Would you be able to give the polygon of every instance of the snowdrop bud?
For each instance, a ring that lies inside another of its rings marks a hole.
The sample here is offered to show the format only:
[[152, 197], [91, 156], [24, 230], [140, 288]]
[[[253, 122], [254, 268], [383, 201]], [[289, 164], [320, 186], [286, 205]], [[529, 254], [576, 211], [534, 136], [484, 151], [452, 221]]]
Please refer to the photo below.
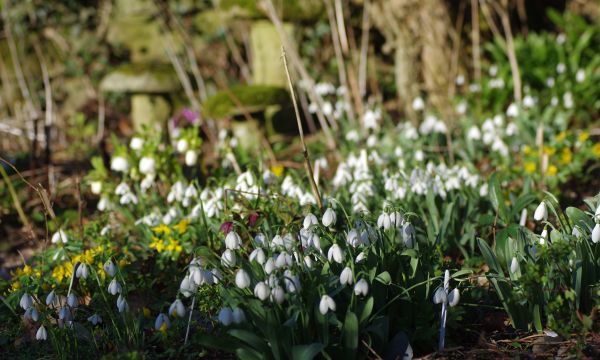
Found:
[[116, 273], [117, 269], [114, 263], [109, 259], [103, 266], [104, 271], [111, 277], [114, 277]]
[[253, 250], [250, 255], [249, 258], [250, 262], [255, 261], [262, 265], [264, 264], [266, 260], [266, 256], [262, 248], [258, 248], [254, 250]]
[[254, 242], [255, 240], [256, 245], [260, 246], [264, 246], [266, 243], [266, 237], [264, 234], [260, 233], [254, 237]]
[[225, 239], [225, 244], [226, 248], [232, 250], [239, 249], [242, 243], [240, 236], [234, 231], [230, 231], [227, 235]]
[[112, 158], [111, 165], [111, 169], [117, 172], [121, 172], [125, 173], [129, 170], [129, 166], [128, 162], [126, 158], [119, 156], [117, 156]]
[[362, 240], [357, 230], [355, 229], [351, 229], [353, 230], [350, 230], [347, 236], [347, 243], [354, 247], [355, 247], [361, 244], [362, 242]]
[[356, 257], [355, 262], [356, 264], [357, 262], [357, 264], [365, 260], [366, 258], [366, 253], [362, 252]]
[[195, 285], [191, 279], [187, 276], [186, 275], [180, 284], [180, 290], [182, 294], [186, 297], [190, 297], [195, 291], [196, 289]]
[[271, 274], [276, 267], [275, 261], [273, 258], [269, 258], [264, 265], [264, 270], [266, 274]]
[[176, 144], [176, 148], [179, 153], [183, 153], [187, 151], [189, 147], [188, 141], [185, 139], [179, 139]]
[[122, 288], [119, 282], [115, 279], [113, 279], [109, 284], [108, 288], [108, 292], [112, 295], [116, 295], [122, 292]]
[[170, 326], [170, 321], [167, 315], [163, 313], [160, 313], [157, 317], [154, 324], [155, 330], [160, 331], [166, 331]]
[[271, 291], [271, 301], [281, 305], [285, 299], [285, 293], [282, 287], [280, 286], [275, 286]]
[[35, 307], [31, 306], [26, 311], [23, 318], [30, 319], [35, 322], [37, 322], [39, 319], [39, 313]]
[[127, 302], [125, 298], [120, 295], [119, 296], [117, 300], [117, 308], [120, 313], [130, 310]]
[[36, 334], [36, 340], [40, 341], [44, 341], [47, 340], [47, 332], [44, 326], [42, 324], [37, 331]]
[[77, 307], [79, 302], [77, 297], [72, 293], [70, 294], [69, 294], [67, 298], [67, 302], [68, 306], [72, 307], [73, 308]]
[[55, 297], [55, 291], [53, 290], [47, 295], [46, 300], [46, 306], [50, 306], [54, 301]]
[[213, 276], [213, 280], [214, 284], [218, 284], [220, 280], [222, 280], [223, 277], [219, 269], [213, 268], [211, 271], [211, 272]]
[[229, 326], [234, 320], [233, 317], [233, 313], [231, 309], [227, 307], [225, 307], [220, 310], [218, 315], [218, 319], [221, 324], [225, 326]]
[[258, 282], [254, 289], [254, 295], [262, 301], [266, 300], [269, 297], [270, 293], [270, 289], [268, 285], [264, 282]]
[[327, 256], [329, 261], [334, 261], [338, 263], [342, 263], [344, 254], [343, 255], [343, 250], [337, 244], [333, 244], [329, 249], [328, 254]]
[[58, 230], [58, 231], [54, 233], [51, 239], [52, 244], [53, 243], [57, 243], [61, 242], [63, 243], [67, 243], [69, 239], [66, 233], [61, 229]]
[[548, 236], [548, 232], [546, 228], [544, 228], [540, 236], [540, 237], [539, 241], [540, 245], [544, 245], [546, 241]]
[[388, 230], [391, 226], [391, 220], [389, 214], [388, 214], [384, 212], [378, 217], [377, 221], [377, 225], [379, 228], [383, 228], [384, 230]]
[[546, 205], [544, 201], [542, 201], [538, 206], [535, 211], [534, 214], [534, 220], [537, 221], [547, 220], [548, 213], [547, 210]]
[[312, 258], [310, 256], [306, 255], [304, 258], [304, 262], [305, 266], [309, 269], [311, 269], [313, 265]]
[[94, 326], [100, 323], [102, 323], [102, 319], [99, 314], [95, 314], [91, 316], [86, 319]]
[[235, 282], [237, 287], [241, 289], [242, 289], [246, 288], [250, 286], [250, 278], [248, 274], [245, 270], [241, 269], [237, 271], [235, 278]]
[[319, 310], [322, 315], [326, 315], [329, 311], [329, 310], [334, 311], [336, 310], [336, 306], [335, 302], [331, 297], [327, 295], [323, 295], [319, 304]]
[[196, 165], [198, 157], [198, 155], [196, 151], [192, 150], [187, 150], [185, 154], [185, 164], [188, 166], [192, 166]]
[[77, 266], [76, 277], [78, 278], [82, 278], [86, 279], [89, 273], [89, 271], [87, 265], [84, 263], [80, 263], [78, 267]]
[[140, 173], [146, 175], [150, 174], [154, 174], [156, 169], [156, 163], [154, 159], [150, 157], [142, 157], [140, 160], [139, 165], [139, 169]]
[[223, 253], [221, 257], [221, 261], [222, 265], [227, 267], [231, 267], [235, 266], [236, 262], [236, 256], [235, 252], [229, 249], [226, 249]]
[[409, 248], [413, 248], [414, 244], [415, 234], [414, 226], [410, 223], [405, 223], [402, 230], [403, 240], [404, 245]]
[[519, 263], [516, 257], [513, 257], [511, 262], [510, 269], [511, 273], [516, 274], [519, 270]]
[[234, 323], [239, 324], [245, 321], [246, 319], [245, 314], [242, 309], [235, 307], [232, 311], [232, 319]]
[[92, 181], [90, 184], [91, 192], [96, 195], [100, 194], [102, 190], [102, 182], [100, 181]]
[[459, 289], [455, 288], [448, 294], [448, 303], [450, 307], [452, 307], [456, 306], [459, 303], [460, 297]]
[[335, 225], [337, 219], [336, 218], [336, 214], [334, 210], [330, 208], [328, 208], [325, 212], [322, 219], [322, 224], [326, 227], [332, 226]]
[[352, 285], [353, 281], [353, 277], [352, 270], [349, 268], [351, 267], [345, 267], [341, 273], [339, 279], [340, 279], [340, 283], [345, 286], [346, 285]]
[[361, 296], [365, 296], [368, 294], [369, 286], [366, 280], [365, 279], [361, 279], [355, 284], [354, 288], [354, 292], [356, 296], [363, 295]]
[[137, 151], [141, 150], [143, 146], [144, 142], [144, 140], [138, 137], [133, 137], [130, 142], [130, 148]]
[[447, 297], [446, 293], [442, 287], [439, 287], [435, 292], [434, 294], [433, 301], [435, 304], [439, 304], [447, 301]]
[[285, 267], [288, 263], [288, 259], [286, 258], [290, 255], [282, 251], [276, 258], [275, 261], [275, 266], [276, 268], [280, 268]]
[[600, 224], [596, 224], [593, 229], [592, 234], [592, 242], [594, 243], [598, 243], [600, 240]]
[[184, 317], [186, 313], [186, 310], [184, 305], [180, 299], [177, 299], [170, 305], [169, 310], [169, 315], [173, 316]]
[[33, 306], [33, 299], [28, 293], [24, 293], [21, 298], [20, 301], [20, 305], [22, 309], [26, 310], [30, 307]]
[[303, 224], [303, 228], [308, 230], [311, 226], [319, 225], [318, 224], [318, 220], [316, 216], [314, 214], [310, 213], [304, 218]]

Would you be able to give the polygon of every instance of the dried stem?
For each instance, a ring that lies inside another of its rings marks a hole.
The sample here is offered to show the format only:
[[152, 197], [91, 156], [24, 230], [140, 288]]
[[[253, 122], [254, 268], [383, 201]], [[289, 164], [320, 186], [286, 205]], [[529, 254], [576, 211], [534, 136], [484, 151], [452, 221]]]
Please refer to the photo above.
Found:
[[30, 224], [28, 219], [21, 205], [20, 200], [5, 169], [4, 170], [4, 165], [0, 165], [0, 173], [3, 179], [6, 184], [8, 191], [13, 201], [15, 208], [22, 223], [25, 228], [29, 228]]
[[368, 52], [370, 21], [369, 10], [370, 12], [370, 0], [364, 0], [362, 24], [361, 43], [359, 63], [358, 80], [358, 84], [359, 92], [360, 96], [364, 98], [366, 95], [366, 87]]
[[479, 8], [477, 0], [471, 0], [471, 19], [472, 27], [471, 32], [472, 48], [473, 46], [472, 52], [474, 72], [474, 76], [475, 80], [479, 83], [481, 79], [481, 64], [480, 41], [479, 16]]
[[282, 57], [284, 68], [286, 74], [294, 108], [299, 132], [301, 142], [303, 149], [303, 154], [305, 162], [305, 166], [311, 187], [313, 193], [316, 199], [318, 207], [322, 210], [323, 206], [322, 205], [321, 199], [317, 185], [315, 181], [311, 163], [310, 162], [308, 150], [305, 143], [304, 139], [304, 135], [299, 112], [297, 102], [295, 96], [294, 88], [292, 83], [290, 74], [288, 68], [286, 54], [285, 49], [282, 45]]
[[521, 103], [522, 96], [521, 79], [513, 40], [513, 36], [509, 17], [507, 1], [502, 1], [502, 6], [492, 1], [492, 4], [501, 18], [501, 21], [506, 38], [506, 49], [511, 69], [513, 81], [513, 91], [515, 100]]

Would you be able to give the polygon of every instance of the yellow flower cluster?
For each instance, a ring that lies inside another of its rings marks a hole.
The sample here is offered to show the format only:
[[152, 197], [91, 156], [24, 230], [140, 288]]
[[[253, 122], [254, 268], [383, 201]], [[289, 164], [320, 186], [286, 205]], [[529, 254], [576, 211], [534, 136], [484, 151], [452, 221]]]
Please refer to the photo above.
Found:
[[150, 248], [154, 249], [159, 253], [166, 251], [178, 253], [182, 251], [182, 247], [179, 241], [172, 238], [168, 238], [167, 240], [163, 240], [156, 237], [153, 237], [150, 244]]
[[[177, 234], [181, 235], [185, 234], [188, 230], [190, 222], [188, 219], [183, 219], [178, 223], [171, 228], [165, 224], [161, 224], [150, 229], [158, 236], [153, 236], [149, 247], [156, 250], [159, 253], [166, 251], [174, 253], [180, 253], [183, 249], [179, 241], [171, 236], [173, 233], [173, 229]], [[161, 238], [160, 235], [165, 235], [166, 238]]]

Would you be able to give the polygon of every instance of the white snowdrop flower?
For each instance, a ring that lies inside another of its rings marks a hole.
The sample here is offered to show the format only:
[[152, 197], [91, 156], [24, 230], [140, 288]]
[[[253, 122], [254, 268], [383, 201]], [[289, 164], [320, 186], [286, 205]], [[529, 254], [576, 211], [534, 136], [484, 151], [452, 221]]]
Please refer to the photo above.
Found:
[[515, 117], [519, 115], [519, 109], [517, 104], [515, 103], [511, 103], [507, 109], [506, 114], [507, 116], [511, 117]]
[[479, 84], [475, 83], [471, 83], [469, 86], [469, 92], [473, 93], [477, 93], [480, 92], [481, 88]]
[[214, 277], [211, 271], [199, 268], [200, 267], [193, 267], [191, 268], [190, 269], [190, 273], [189, 277], [190, 279], [194, 284], [199, 286], [204, 284], [208, 284], [210, 285], [214, 283]]
[[517, 134], [518, 130], [518, 128], [516, 124], [512, 122], [511, 122], [507, 124], [506, 131], [506, 135], [509, 136], [513, 136]]
[[413, 110], [418, 111], [420, 111], [424, 109], [425, 108], [425, 104], [424, 100], [420, 97], [417, 97], [413, 100], [412, 105]]
[[546, 86], [549, 88], [553, 88], [555, 84], [555, 79], [552, 77], [550, 77], [546, 79]]
[[325, 116], [327, 116], [332, 115], [333, 111], [333, 105], [328, 101], [324, 101], [322, 107], [322, 111]]
[[235, 279], [236, 286], [241, 289], [244, 289], [250, 286], [250, 277], [248, 273], [244, 270], [243, 269], [239, 269], [236, 274]]
[[559, 103], [559, 99], [555, 96], [552, 97], [550, 102], [551, 106], [557, 106]]
[[400, 212], [396, 211], [390, 214], [390, 220], [392, 225], [398, 227], [396, 228], [400, 228], [404, 223], [404, 218], [402, 214]]
[[348, 285], [352, 285], [353, 283], [353, 275], [352, 271], [349, 267], [345, 267], [341, 273], [339, 277], [340, 282], [343, 286]]
[[146, 175], [150, 174], [154, 174], [156, 170], [156, 162], [154, 158], [145, 156], [140, 159], [139, 165], [139, 169], [140, 173]]
[[272, 249], [278, 247], [278, 246], [283, 247], [284, 245], [283, 239], [280, 235], [276, 235], [272, 240], [271, 242], [271, 246], [270, 246]]
[[162, 313], [160, 313], [155, 320], [155, 322], [154, 327], [156, 331], [164, 331], [170, 327], [170, 322], [169, 318], [166, 314]]
[[378, 218], [377, 221], [377, 225], [379, 228], [383, 228], [384, 230], [388, 230], [391, 226], [391, 222], [390, 215], [387, 213], [383, 212]]
[[115, 279], [113, 279], [109, 284], [108, 288], [108, 292], [112, 295], [116, 295], [122, 292], [122, 288], [119, 282]]
[[239, 249], [242, 243], [240, 236], [234, 231], [230, 231], [227, 235], [225, 239], [225, 243], [226, 249], [233, 250]]
[[410, 125], [406, 127], [404, 131], [404, 135], [407, 139], [411, 140], [415, 140], [419, 138], [419, 136], [416, 128], [411, 125]]
[[196, 165], [198, 158], [198, 153], [194, 150], [190, 150], [192, 149], [185, 151], [185, 164], [190, 167]]
[[534, 214], [534, 220], [537, 221], [543, 221], [547, 220], [548, 214], [546, 205], [544, 201], [542, 201], [538, 206], [535, 211]]
[[67, 305], [73, 308], [77, 307], [79, 305], [79, 301], [77, 297], [72, 293], [67, 296]]
[[63, 243], [67, 243], [69, 239], [69, 238], [65, 232], [61, 229], [58, 230], [58, 231], [54, 233], [51, 239], [51, 242], [55, 244], [58, 243], [62, 242]]
[[482, 135], [481, 136], [481, 132], [477, 126], [471, 126], [468, 131], [467, 133], [467, 137], [468, 139], [473, 141], [476, 140], [480, 140]]
[[600, 217], [600, 205], [596, 208], [594, 216], [596, 218]]
[[425, 156], [424, 152], [422, 150], [418, 150], [414, 152], [414, 157], [416, 161], [420, 162], [424, 160]]
[[319, 310], [322, 315], [326, 315], [330, 310], [335, 312], [336, 308], [336, 304], [334, 300], [330, 296], [326, 295], [323, 295], [320, 301], [319, 306]]
[[349, 244], [354, 247], [358, 246], [363, 243], [362, 242], [360, 235], [356, 229], [353, 229], [348, 232], [346, 240], [348, 244]]
[[465, 79], [464, 75], [460, 74], [456, 77], [455, 82], [455, 84], [459, 86], [461, 86], [465, 84]]
[[486, 197], [488, 194], [488, 187], [489, 187], [487, 183], [484, 183], [480, 188], [480, 189], [479, 193], [480, 197]]
[[365, 260], [366, 258], [366, 253], [364, 252], [362, 252], [358, 254], [355, 260], [355, 264], [356, 262], [357, 264]]
[[249, 256], [249, 259], [251, 262], [254, 261], [258, 262], [261, 266], [262, 265], [264, 264], [266, 260], [266, 256], [262, 248], [255, 248], [257, 249], [253, 250]]
[[596, 224], [593, 229], [591, 238], [593, 243], [598, 243], [600, 240], [600, 224]]
[[556, 42], [560, 45], [563, 45], [566, 41], [567, 39], [565, 34], [563, 33], [559, 33], [556, 38]]
[[102, 319], [100, 315], [96, 314], [93, 315], [87, 318], [87, 321], [91, 323], [91, 324], [95, 326], [96, 325], [100, 323], [102, 323]]
[[572, 235], [576, 237], [582, 236], [580, 235], [582, 234], [578, 226], [574, 226], [572, 230]]
[[327, 209], [324, 214], [322, 219], [322, 223], [325, 227], [329, 227], [335, 225], [337, 219], [335, 211], [331, 208], [327, 208]]
[[137, 196], [136, 196], [132, 193], [127, 193], [120, 198], [120, 204], [122, 205], [133, 204], [137, 204], [138, 202]]
[[264, 302], [268, 297], [269, 299], [270, 293], [271, 291], [269, 287], [266, 283], [261, 281], [257, 283], [254, 289], [254, 295], [259, 299]]
[[375, 110], [369, 109], [364, 113], [363, 118], [363, 123], [365, 128], [368, 129], [376, 129], [378, 126], [379, 121], [381, 118], [381, 111], [378, 109]]
[[566, 92], [563, 96], [563, 103], [565, 107], [565, 108], [569, 109], [573, 108], [574, 104], [574, 102], [573, 97], [571, 92]]
[[107, 197], [101, 197], [97, 205], [97, 209], [102, 212], [108, 210], [110, 207], [110, 203]]
[[347, 133], [346, 134], [345, 139], [348, 141], [353, 142], [357, 142], [360, 140], [360, 136], [357, 130], [352, 130]]
[[50, 306], [54, 302], [55, 298], [55, 291], [53, 290], [47, 295], [46, 299], [45, 304], [46, 302], [46, 306]]
[[434, 294], [433, 301], [435, 304], [439, 304], [443, 303], [447, 301], [447, 296], [446, 292], [443, 287], [438, 287]]
[[65, 306], [64, 306], [59, 309], [58, 314], [59, 320], [67, 321], [71, 321], [72, 320], [72, 316], [71, 312], [69, 308]]
[[271, 291], [270, 297], [272, 302], [279, 304], [283, 303], [285, 299], [285, 293], [284, 289], [280, 286], [275, 286]]
[[180, 299], [177, 299], [170, 305], [168, 314], [172, 316], [184, 317], [186, 313], [186, 311], [185, 307], [183, 303]]
[[289, 233], [285, 235], [282, 237], [283, 246], [286, 250], [290, 250], [292, 249], [294, 244], [294, 240], [293, 236]]
[[498, 71], [498, 69], [496, 65], [492, 65], [489, 69], [488, 73], [489, 73], [490, 76], [495, 77], [497, 75]]
[[310, 213], [307, 215], [306, 215], [303, 221], [303, 228], [308, 230], [309, 229], [313, 226], [319, 225], [318, 224], [318, 220], [316, 216], [314, 214]]
[[190, 297], [197, 290], [196, 286], [189, 276], [185, 276], [181, 282], [180, 285], [180, 292], [186, 297]]
[[313, 114], [317, 112], [318, 106], [316, 103], [310, 103], [308, 109], [311, 114]]
[[548, 236], [548, 232], [546, 228], [544, 228], [540, 236], [540, 237], [539, 241], [540, 245], [544, 245], [546, 241]]
[[189, 146], [189, 144], [187, 140], [182, 138], [177, 141], [176, 146], [177, 152], [182, 153], [186, 152], [188, 150]]
[[224, 307], [219, 312], [218, 316], [218, 320], [221, 324], [225, 326], [229, 326], [233, 321], [233, 311], [230, 309], [232, 308]]
[[41, 325], [38, 329], [36, 333], [36, 340], [39, 341], [43, 341], [47, 340], [48, 334], [47, 336], [47, 331], [43, 325]]
[[276, 257], [275, 262], [275, 267], [278, 268], [283, 268], [283, 267], [291, 265], [292, 261], [292, 259], [290, 255], [284, 252], [282, 252]]
[[243, 323], [246, 319], [245, 314], [242, 309], [241, 309], [237, 307], [232, 309], [232, 317], [233, 323], [238, 324], [239, 324]]
[[294, 275], [288, 268], [284, 273], [284, 284], [287, 292], [291, 293], [295, 293], [299, 291], [300, 291], [301, 287], [300, 278], [296, 275]]
[[334, 261], [338, 263], [342, 263], [344, 254], [343, 255], [343, 251], [338, 244], [334, 244], [329, 248], [327, 257], [329, 261]]
[[144, 144], [144, 140], [138, 137], [132, 137], [129, 145], [132, 150], [139, 151], [141, 150]]
[[129, 306], [125, 298], [121, 295], [120, 294], [117, 300], [117, 308], [120, 314], [121, 313], [126, 312], [129, 310]]
[[460, 293], [458, 289], [456, 288], [451, 291], [450, 292], [447, 297], [448, 303], [449, 306], [452, 307], [456, 306], [459, 302], [460, 298]]
[[37, 322], [39, 319], [39, 313], [35, 307], [31, 306], [25, 311], [24, 318], [29, 319], [30, 319], [34, 322]]
[[223, 253], [221, 257], [221, 261], [222, 265], [227, 267], [231, 267], [235, 266], [236, 262], [236, 255], [234, 251], [230, 249], [226, 249]]
[[103, 266], [104, 271], [111, 277], [114, 277], [116, 273], [117, 269], [115, 265], [112, 261], [111, 259], [110, 259], [106, 261]]
[[254, 237], [254, 241], [257, 246], [261, 246], [261, 247], [266, 245], [267, 239], [266, 241], [266, 237], [263, 233], [259, 233]]
[[145, 192], [154, 184], [155, 176], [154, 174], [149, 174], [145, 176], [140, 183], [140, 187], [143, 193], [144, 192]]
[[91, 192], [96, 195], [98, 195], [101, 193], [102, 189], [102, 182], [100, 181], [91, 181], [90, 184]]
[[354, 288], [354, 292], [356, 296], [367, 296], [369, 290], [369, 286], [366, 280], [365, 279], [361, 279], [355, 284]]
[[378, 140], [376, 136], [377, 135], [371, 134], [367, 139], [367, 140], [366, 144], [368, 148], [372, 148], [376, 145], [378, 144]]
[[275, 270], [276, 266], [275, 261], [273, 258], [269, 258], [265, 263], [263, 268], [266, 274], [270, 274]]
[[403, 224], [402, 231], [403, 241], [404, 245], [408, 248], [413, 248], [415, 239], [415, 231], [414, 227], [410, 222], [409, 224], [408, 222]]
[[511, 262], [510, 269], [510, 270], [512, 274], [516, 274], [519, 270], [520, 268], [519, 263], [516, 257], [513, 257]]
[[306, 267], [306, 268], [311, 269], [313, 265], [313, 262], [311, 257], [307, 255], [305, 255], [303, 261], [304, 259], [304, 263]]
[[89, 273], [89, 271], [87, 265], [84, 263], [80, 263], [76, 271], [76, 277], [78, 278], [82, 278], [86, 279]]
[[536, 102], [534, 98], [530, 95], [526, 95], [523, 99], [523, 106], [527, 108], [532, 108], [534, 107]]
[[461, 115], [463, 115], [466, 113], [467, 109], [467, 103], [464, 101], [463, 101], [458, 104], [457, 104], [456, 108], [456, 112]]
[[125, 158], [121, 156], [116, 156], [112, 158], [111, 163], [111, 169], [117, 172], [119, 172], [126, 173], [129, 169], [129, 164], [126, 158]]
[[565, 72], [566, 70], [566, 65], [563, 63], [559, 63], [556, 68], [557, 73], [561, 74]]

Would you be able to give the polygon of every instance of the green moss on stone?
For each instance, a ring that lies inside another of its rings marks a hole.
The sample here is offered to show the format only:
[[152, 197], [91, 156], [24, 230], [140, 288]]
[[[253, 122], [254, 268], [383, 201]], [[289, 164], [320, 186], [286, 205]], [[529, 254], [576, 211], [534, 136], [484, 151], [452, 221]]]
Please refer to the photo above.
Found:
[[[282, 1], [274, 1], [274, 5], [279, 11], [285, 21], [307, 21], [314, 20], [320, 17], [324, 12], [322, 0], [284, 0]], [[258, 0], [222, 0], [220, 4], [221, 8], [228, 10], [236, 8], [242, 10], [246, 16], [255, 18], [264, 17], [264, 14], [258, 6]]]
[[[263, 111], [268, 107], [274, 105], [284, 105], [290, 102], [290, 98], [288, 92], [282, 88], [273, 86], [255, 85], [239, 85], [231, 88], [227, 91], [222, 91], [217, 93], [205, 101], [203, 105], [204, 112], [208, 117], [219, 118], [230, 116], [242, 115], [245, 111], [250, 113]], [[238, 103], [242, 105], [242, 107], [238, 106]]]

